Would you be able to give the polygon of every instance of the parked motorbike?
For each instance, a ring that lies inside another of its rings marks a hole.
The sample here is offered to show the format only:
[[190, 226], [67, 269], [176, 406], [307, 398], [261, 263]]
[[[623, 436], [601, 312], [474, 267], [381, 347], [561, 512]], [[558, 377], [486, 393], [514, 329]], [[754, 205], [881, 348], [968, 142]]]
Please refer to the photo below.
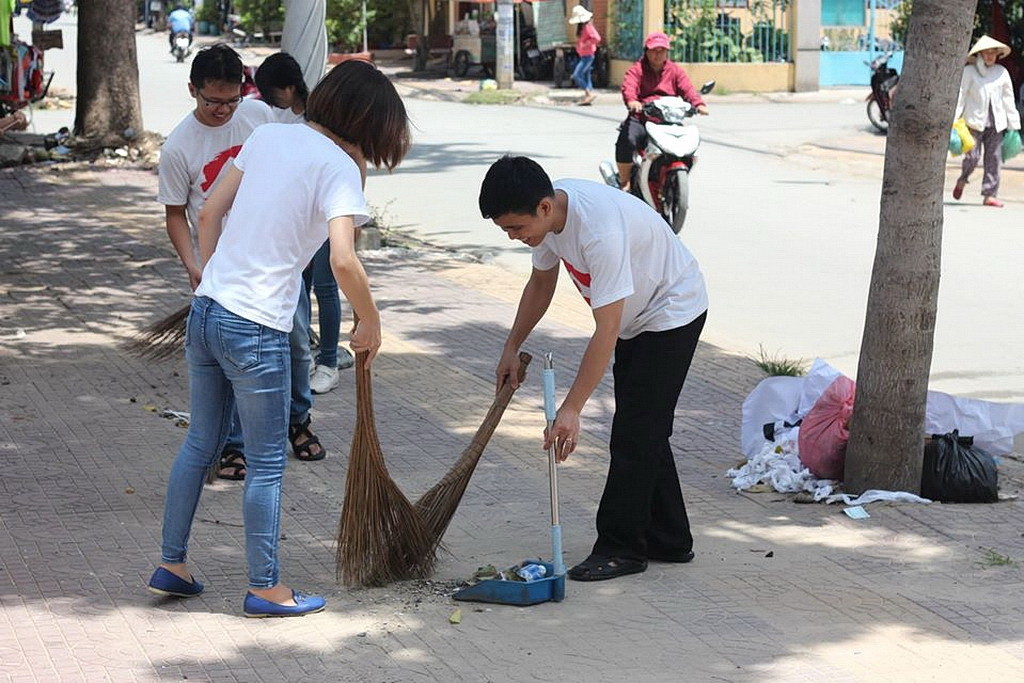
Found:
[[190, 53], [192, 39], [189, 33], [185, 31], [179, 31], [174, 34], [172, 40], [172, 53], [177, 62], [181, 63]]
[[533, 81], [540, 80], [550, 75], [553, 58], [553, 53], [549, 52], [545, 53], [540, 50], [537, 41], [536, 28], [529, 26], [522, 29], [520, 36], [520, 40], [516, 55], [517, 74], [520, 79]]
[[[647, 143], [645, 149], [638, 149], [634, 157], [631, 175], [631, 192], [659, 212], [677, 235], [683, 226], [688, 209], [689, 193], [689, 174], [696, 161], [696, 151], [701, 143], [698, 127], [684, 122], [696, 113], [696, 108], [682, 97], [659, 97], [644, 104], [642, 118], [647, 134]], [[619, 188], [617, 167], [612, 161], [604, 160], [599, 167], [606, 184]], [[714, 87], [715, 82], [710, 80], [701, 87], [700, 92], [707, 95]]]
[[889, 126], [889, 118], [891, 103], [899, 77], [898, 73], [887, 65], [893, 53], [889, 51], [878, 56], [868, 64], [872, 72], [871, 81], [871, 91], [867, 97], [867, 115], [872, 125], [882, 133], [886, 133]]

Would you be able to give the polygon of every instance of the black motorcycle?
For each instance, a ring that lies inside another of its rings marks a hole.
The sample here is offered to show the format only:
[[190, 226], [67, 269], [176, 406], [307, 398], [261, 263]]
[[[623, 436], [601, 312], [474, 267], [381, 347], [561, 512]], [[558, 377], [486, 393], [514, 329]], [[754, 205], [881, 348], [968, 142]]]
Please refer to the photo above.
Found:
[[882, 133], [887, 133], [892, 99], [899, 80], [899, 74], [887, 64], [894, 53], [889, 51], [877, 56], [868, 66], [872, 69], [871, 84], [871, 91], [867, 98], [867, 115], [872, 125]]
[[[572, 80], [572, 75], [580, 58], [573, 47], [569, 46], [563, 49], [554, 57], [553, 72], [553, 80], [555, 88], [571, 88], [576, 87]], [[607, 49], [601, 44], [597, 49], [591, 75], [592, 84], [597, 88], [608, 88], [610, 81], [610, 59]]]

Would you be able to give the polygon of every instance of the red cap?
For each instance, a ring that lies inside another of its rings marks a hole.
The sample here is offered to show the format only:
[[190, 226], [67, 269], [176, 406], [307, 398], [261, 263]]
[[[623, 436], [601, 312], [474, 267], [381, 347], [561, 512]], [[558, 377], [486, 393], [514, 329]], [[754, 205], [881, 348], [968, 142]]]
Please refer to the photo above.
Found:
[[668, 49], [670, 46], [670, 39], [664, 32], [652, 32], [647, 37], [645, 41], [645, 49], [663, 48]]

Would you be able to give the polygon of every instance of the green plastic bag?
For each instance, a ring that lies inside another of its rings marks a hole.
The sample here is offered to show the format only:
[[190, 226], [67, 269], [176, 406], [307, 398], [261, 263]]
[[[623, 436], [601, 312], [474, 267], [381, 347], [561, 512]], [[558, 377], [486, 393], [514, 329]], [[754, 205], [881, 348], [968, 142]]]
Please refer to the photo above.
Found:
[[948, 146], [949, 153], [953, 156], [958, 156], [962, 154], [962, 145], [960, 137], [956, 129], [951, 128]]
[[1020, 153], [1022, 148], [1022, 142], [1020, 132], [1017, 130], [1008, 129], [1004, 134], [1001, 148], [1002, 160], [1005, 163]]

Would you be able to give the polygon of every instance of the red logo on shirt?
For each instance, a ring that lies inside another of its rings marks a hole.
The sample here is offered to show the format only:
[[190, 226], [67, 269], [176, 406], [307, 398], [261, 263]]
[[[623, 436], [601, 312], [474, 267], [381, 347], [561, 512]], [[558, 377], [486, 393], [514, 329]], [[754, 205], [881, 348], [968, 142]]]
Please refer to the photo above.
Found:
[[584, 291], [584, 286], [589, 291], [591, 284], [591, 274], [580, 271], [563, 258], [562, 260], [573, 282], [587, 303], [590, 304], [591, 300], [589, 296]]
[[227, 162], [237, 156], [242, 146], [236, 145], [225, 150], [219, 153], [209, 162], [202, 169], [202, 175], [203, 181], [200, 186], [203, 193], [208, 192], [219, 176], [223, 168]]

